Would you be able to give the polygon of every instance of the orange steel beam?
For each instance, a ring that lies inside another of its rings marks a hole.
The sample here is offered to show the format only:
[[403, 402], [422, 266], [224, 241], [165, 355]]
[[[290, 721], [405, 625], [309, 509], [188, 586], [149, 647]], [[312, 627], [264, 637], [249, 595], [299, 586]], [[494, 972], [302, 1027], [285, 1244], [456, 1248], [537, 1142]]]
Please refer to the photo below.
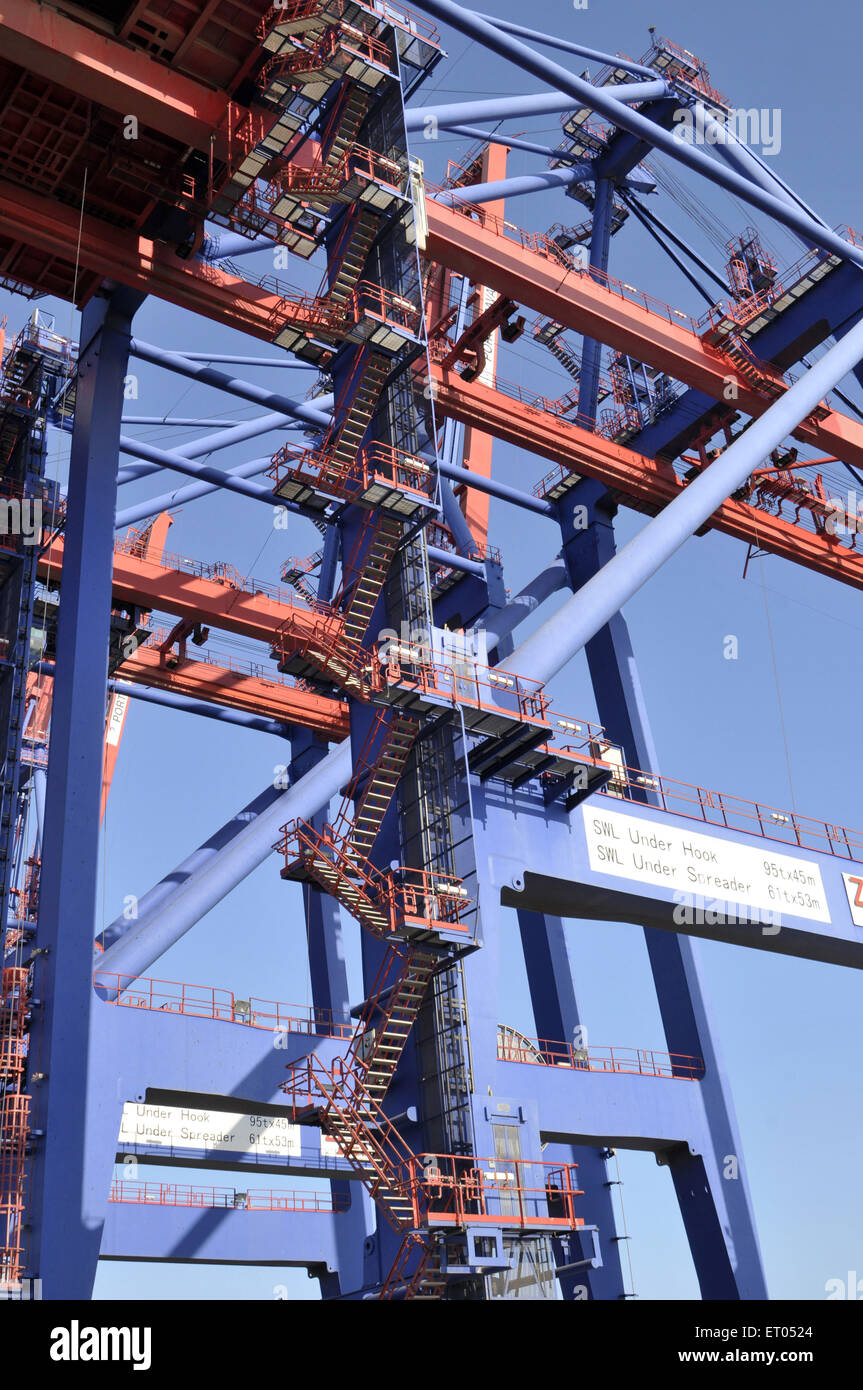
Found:
[[[467, 275], [573, 329], [654, 366], [719, 401], [725, 400], [729, 378], [738, 382], [733, 406], [758, 417], [768, 409], [774, 398], [756, 390], [741, 379], [730, 357], [703, 342], [696, 333], [635, 302], [587, 275], [568, 270], [564, 266], [504, 235], [495, 222], [485, 225], [428, 199], [426, 203], [429, 229], [425, 255], [451, 269]], [[852, 464], [863, 467], [863, 424], [830, 410], [822, 421], [806, 420], [794, 432], [795, 437]]]
[[134, 114], [141, 123], [206, 153], [212, 135], [216, 137], [229, 104], [226, 94], [196, 82], [130, 46], [126, 46], [32, 0], [3, 0], [0, 16], [0, 47], [4, 58], [87, 99], [96, 99], [119, 114]]
[[[467, 383], [456, 373], [432, 365], [435, 407], [442, 416], [478, 423], [493, 436], [527, 450], [580, 474], [595, 478], [622, 495], [628, 504], [654, 512], [669, 503], [684, 486], [668, 462], [652, 459], [477, 382]], [[745, 503], [727, 499], [712, 516], [710, 527], [854, 587], [863, 588], [863, 555], [843, 546], [837, 537], [817, 534]]]
[[[276, 630], [290, 624], [290, 631], [300, 636], [312, 637], [320, 619], [307, 609], [277, 600], [266, 595], [233, 588], [214, 579], [196, 576], [158, 561], [114, 551], [113, 593], [116, 601], [148, 610], [155, 609], [272, 644]], [[38, 561], [37, 570], [40, 579], [56, 578], [62, 569], [63, 541], [57, 537], [45, 550]]]
[[[305, 305], [295, 307], [281, 296], [200, 261], [180, 259], [170, 247], [129, 232], [119, 231], [89, 215], [81, 217], [79, 266], [272, 343], [284, 321], [317, 323], [313, 311]], [[11, 184], [0, 181], [0, 234], [59, 257], [74, 260], [79, 234], [79, 212]]]
[[[473, 423], [465, 427], [463, 451], [463, 466], [485, 477], [492, 477], [492, 438]], [[482, 546], [488, 541], [490, 498], [488, 494], [465, 488], [459, 496], [460, 504], [471, 533]], [[490, 143], [483, 152], [479, 182], [501, 181], [506, 175], [509, 147], [501, 143]], [[498, 336], [496, 331], [486, 345], [486, 367], [479, 379], [494, 379], [497, 360]], [[483, 285], [477, 287], [481, 300], [477, 308], [477, 317], [494, 301], [495, 293]], [[491, 215], [503, 217], [505, 205], [503, 199], [486, 204]]]
[[186, 660], [174, 669], [161, 665], [160, 653], [154, 648], [142, 647], [116, 670], [116, 679], [189, 696], [197, 699], [302, 726], [324, 734], [334, 741], [342, 741], [349, 732], [349, 707], [338, 700], [311, 693], [202, 661]]
[[[115, 692], [109, 697], [105, 729], [100, 820], [104, 821], [108, 799], [128, 713], [128, 696]], [[163, 553], [169, 529], [174, 520], [169, 513], [163, 512], [142, 532], [139, 539], [142, 556], [157, 559]]]
[[[306, 610], [259, 593], [252, 593], [169, 567], [157, 558], [130, 555], [122, 551], [114, 551], [113, 595], [116, 601], [149, 610], [157, 609], [271, 644], [277, 630], [288, 624], [299, 634], [312, 635], [319, 617]], [[116, 677], [312, 728], [340, 741], [348, 733], [348, 708], [339, 701], [205, 662], [186, 661], [176, 668], [162, 667], [158, 650], [141, 647], [117, 669]], [[40, 579], [55, 581], [62, 570], [63, 541], [57, 537], [41, 555], [36, 568]], [[103, 785], [103, 810], [108, 787]]]
[[[729, 378], [737, 378], [733, 361], [704, 344], [697, 335], [628, 300], [587, 276], [572, 272], [513, 241], [428, 200], [430, 224], [428, 252], [445, 265], [550, 316], [554, 320], [625, 351], [722, 401]], [[283, 322], [307, 323], [315, 331], [316, 311], [204, 263], [180, 259], [168, 246], [114, 229], [86, 215], [80, 222], [80, 266], [267, 341], [273, 341]], [[67, 258], [78, 244], [79, 221], [77, 212], [10, 184], [0, 183], [0, 234]], [[793, 433], [796, 438], [863, 469], [863, 424], [830, 410], [822, 420], [807, 419]], [[756, 417], [766, 411], [775, 399], [740, 382], [734, 405]]]

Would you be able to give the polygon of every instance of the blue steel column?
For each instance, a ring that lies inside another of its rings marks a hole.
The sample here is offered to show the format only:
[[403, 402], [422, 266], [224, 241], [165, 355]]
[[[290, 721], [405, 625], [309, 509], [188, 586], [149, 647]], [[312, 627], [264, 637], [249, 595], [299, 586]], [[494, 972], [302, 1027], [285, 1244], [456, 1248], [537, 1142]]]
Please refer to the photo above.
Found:
[[[536, 1029], [539, 1037], [571, 1043], [581, 1020], [563, 919], [527, 910], [518, 910], [518, 920]], [[597, 1227], [603, 1264], [599, 1269], [584, 1268], [559, 1277], [564, 1299], [577, 1298], [579, 1286], [586, 1287], [592, 1300], [621, 1300], [629, 1290], [625, 1290], [618, 1246], [614, 1239], [616, 1230], [614, 1209], [605, 1160], [600, 1149], [549, 1145], [545, 1158], [578, 1164], [578, 1186], [584, 1194], [579, 1200], [579, 1213], [588, 1227]], [[591, 1240], [576, 1237], [572, 1243], [575, 1253], [586, 1261], [591, 1255]]]
[[[517, 913], [537, 1033], [542, 1038], [571, 1042], [581, 1021], [562, 919], [521, 910]], [[559, 1277], [564, 1298], [576, 1297], [579, 1285], [587, 1288], [592, 1299], [622, 1299], [629, 1290], [625, 1290], [618, 1245], [614, 1238], [616, 1229], [613, 1205], [605, 1160], [597, 1148], [564, 1148], [554, 1145], [549, 1156], [578, 1163], [578, 1184], [584, 1193], [579, 1210], [587, 1225], [598, 1227], [603, 1264], [598, 1270], [586, 1268]], [[608, 271], [614, 192], [614, 181], [604, 178], [596, 182], [589, 267], [601, 277]], [[579, 385], [578, 420], [586, 428], [595, 427], [598, 403], [602, 343], [584, 337]], [[588, 1242], [573, 1240], [573, 1248], [585, 1259], [589, 1257]], [[599, 499], [606, 494], [601, 484], [585, 483]]]
[[[682, 1148], [661, 1158], [670, 1167], [703, 1298], [763, 1298], [767, 1296], [733, 1106], [723, 1081], [723, 1072], [700, 977], [697, 943], [689, 937], [645, 927], [645, 939], [669, 1052], [701, 1057], [706, 1065], [701, 1087], [717, 1171], [731, 1173], [722, 1196], [731, 1229], [723, 1227], [702, 1158]], [[599, 716], [611, 739], [623, 747], [626, 762], [649, 773], [656, 770], [655, 752], [626, 621], [619, 611], [587, 644], [586, 651]], [[575, 593], [615, 555], [612, 515], [603, 503], [606, 493], [594, 482], [584, 482], [566, 497], [561, 513], [565, 555]], [[574, 508], [587, 505], [589, 526], [576, 529], [572, 523]]]
[[83, 313], [75, 422], [72, 439], [49, 768], [34, 989], [34, 1018], [30, 1054], [45, 1079], [31, 1072], [34, 1142], [31, 1176], [29, 1275], [42, 1278], [45, 1298], [89, 1298], [95, 1272], [113, 1159], [112, 1146], [97, 1148], [105, 1107], [119, 1119], [120, 1105], [111, 1080], [114, 1059], [93, 1055], [91, 1046], [92, 944], [96, 903], [99, 825], [111, 599], [117, 455], [132, 317], [143, 297], [121, 288], [92, 300]]
[[[614, 188], [613, 181], [601, 179], [596, 182], [590, 255], [590, 272], [599, 271], [593, 278], [602, 278], [607, 271], [609, 257]], [[595, 425], [598, 400], [602, 344], [593, 339], [583, 338], [582, 363], [579, 384], [578, 422], [586, 427]]]

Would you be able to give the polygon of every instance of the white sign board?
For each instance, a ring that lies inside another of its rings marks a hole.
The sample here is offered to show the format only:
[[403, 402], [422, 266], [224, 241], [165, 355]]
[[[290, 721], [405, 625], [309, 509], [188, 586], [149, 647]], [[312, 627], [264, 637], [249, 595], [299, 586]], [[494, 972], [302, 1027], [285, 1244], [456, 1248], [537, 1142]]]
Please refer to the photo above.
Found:
[[185, 1109], [144, 1104], [125, 1103], [119, 1135], [119, 1144], [218, 1151], [245, 1154], [298, 1157], [301, 1153], [301, 1129], [282, 1117], [228, 1112], [195, 1108]]
[[123, 694], [115, 693], [112, 700], [106, 730], [106, 743], [111, 746], [118, 746], [119, 744], [128, 705], [129, 697]]
[[819, 864], [775, 852], [760, 841], [744, 845], [677, 826], [660, 825], [644, 817], [585, 807], [583, 812], [590, 868], [598, 872], [667, 888], [696, 899], [767, 911], [781, 918], [785, 914], [827, 923], [831, 922]]

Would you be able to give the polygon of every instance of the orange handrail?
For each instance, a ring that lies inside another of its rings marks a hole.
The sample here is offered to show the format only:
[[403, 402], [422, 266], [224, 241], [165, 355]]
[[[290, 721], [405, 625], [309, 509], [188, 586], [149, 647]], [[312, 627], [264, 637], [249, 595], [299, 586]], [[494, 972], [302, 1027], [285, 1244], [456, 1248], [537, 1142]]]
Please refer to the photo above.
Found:
[[251, 1211], [282, 1211], [332, 1214], [346, 1211], [350, 1205], [348, 1196], [320, 1191], [302, 1191], [255, 1189], [243, 1191], [227, 1187], [197, 1187], [171, 1183], [143, 1182], [122, 1179], [112, 1182], [108, 1200], [113, 1203], [142, 1204]]

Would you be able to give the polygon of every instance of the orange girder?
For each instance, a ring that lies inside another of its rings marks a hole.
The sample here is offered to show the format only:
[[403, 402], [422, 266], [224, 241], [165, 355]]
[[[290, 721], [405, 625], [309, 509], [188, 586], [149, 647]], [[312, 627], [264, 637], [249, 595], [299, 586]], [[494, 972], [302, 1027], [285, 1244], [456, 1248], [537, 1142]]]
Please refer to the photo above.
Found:
[[201, 661], [185, 660], [174, 669], [161, 665], [160, 652], [155, 648], [142, 647], [116, 670], [115, 678], [192, 697], [201, 700], [308, 728], [324, 734], [334, 741], [341, 741], [349, 732], [348, 706], [338, 700]]
[[[128, 711], [128, 698], [115, 693], [109, 697], [104, 740], [103, 770], [100, 818], [103, 822]], [[139, 544], [141, 557], [157, 558], [164, 550], [169, 529], [173, 523], [170, 513], [164, 512], [158, 515], [140, 535]]]
[[[564, 324], [667, 371], [673, 377], [722, 401], [728, 378], [738, 376], [733, 362], [719, 351], [705, 345], [697, 335], [624, 298], [585, 275], [572, 272], [531, 250], [429, 200], [427, 204], [430, 226], [427, 255]], [[87, 215], [80, 220], [80, 267], [105, 275], [264, 340], [273, 341], [283, 322], [315, 327], [317, 311], [309, 303], [295, 304], [273, 292], [200, 262], [181, 260], [169, 246], [111, 228]], [[0, 183], [0, 233], [58, 256], [70, 256], [79, 239], [79, 213], [9, 184]], [[863, 424], [832, 410], [821, 421], [806, 420], [793, 432], [796, 438], [863, 469]], [[734, 405], [755, 416], [764, 413], [775, 399], [740, 382]]]
[[[288, 625], [288, 630], [300, 637], [312, 637], [321, 619], [307, 609], [277, 600], [265, 594], [237, 589], [213, 579], [194, 575], [149, 558], [143, 558], [115, 550], [113, 581], [115, 601], [150, 611], [155, 609], [272, 644], [276, 631]], [[40, 556], [37, 569], [40, 580], [55, 577], [62, 568], [63, 541], [57, 537]]]
[[[486, 477], [492, 477], [492, 438], [471, 423], [464, 429], [463, 466]], [[490, 500], [489, 495], [466, 488], [460, 499], [462, 511], [475, 540], [482, 546], [488, 542]], [[505, 144], [490, 143], [482, 154], [479, 182], [494, 182], [505, 178], [509, 149]], [[495, 331], [486, 345], [487, 371], [492, 380], [495, 376], [498, 353], [498, 335]], [[477, 286], [481, 302], [477, 305], [476, 318], [492, 302], [494, 295], [488, 295], [485, 286]], [[490, 215], [504, 217], [505, 204], [503, 199], [486, 204]]]
[[211, 135], [217, 138], [216, 155], [220, 154], [218, 131], [229, 103], [226, 95], [175, 71], [135, 48], [122, 44], [32, 0], [4, 0], [0, 14], [0, 47], [4, 58], [89, 100], [95, 99], [121, 114], [134, 114], [142, 123], [201, 151], [209, 151]]
[[[455, 372], [432, 365], [437, 413], [468, 423], [472, 421], [496, 437], [580, 473], [600, 480], [635, 507], [654, 511], [668, 504], [684, 486], [669, 463], [652, 459], [540, 409], [526, 404], [477, 382], [467, 383]], [[815, 533], [749, 505], [729, 499], [718, 508], [709, 522], [711, 527], [854, 587], [863, 588], [863, 555], [842, 545], [837, 537]]]
[[89, 214], [79, 219], [78, 212], [11, 184], [0, 181], [0, 234], [58, 256], [74, 260], [80, 227], [80, 266], [264, 340], [272, 341], [285, 321], [313, 325], [318, 321], [308, 303], [294, 305], [276, 293], [229, 274], [214, 265], [180, 258], [169, 246], [110, 226]]
[[[665, 371], [672, 377], [723, 402], [729, 377], [739, 382], [733, 405], [754, 416], [764, 414], [775, 398], [757, 391], [740, 378], [733, 361], [717, 349], [706, 345], [696, 333], [632, 301], [586, 274], [568, 270], [562, 265], [504, 235], [494, 222], [486, 226], [427, 198], [428, 237], [425, 255], [451, 269], [461, 272], [568, 327]], [[810, 419], [793, 432], [795, 437], [858, 467], [863, 466], [863, 424], [832, 410], [819, 422]]]

